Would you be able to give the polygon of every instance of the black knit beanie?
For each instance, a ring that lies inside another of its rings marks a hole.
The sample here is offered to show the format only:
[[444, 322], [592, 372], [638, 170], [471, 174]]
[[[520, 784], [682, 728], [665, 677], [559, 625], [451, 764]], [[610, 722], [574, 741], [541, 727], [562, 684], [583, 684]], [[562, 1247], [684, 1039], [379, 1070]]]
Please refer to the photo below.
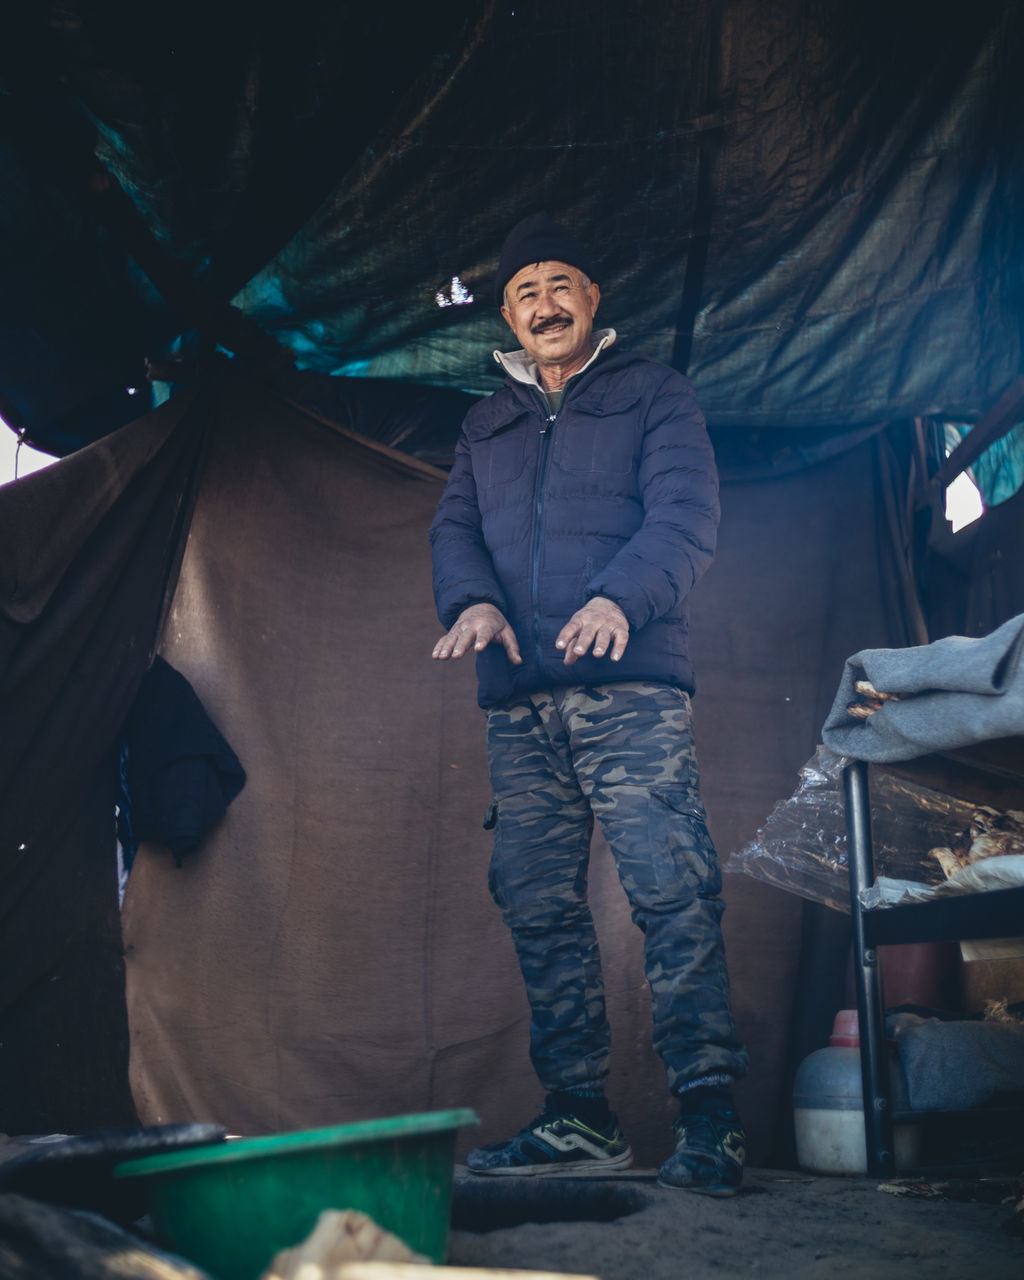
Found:
[[508, 235], [502, 247], [495, 279], [495, 295], [499, 306], [503, 304], [505, 288], [510, 279], [524, 267], [542, 261], [560, 261], [577, 268], [592, 280], [596, 280], [595, 268], [590, 256], [574, 236], [542, 211], [532, 215], [519, 222]]

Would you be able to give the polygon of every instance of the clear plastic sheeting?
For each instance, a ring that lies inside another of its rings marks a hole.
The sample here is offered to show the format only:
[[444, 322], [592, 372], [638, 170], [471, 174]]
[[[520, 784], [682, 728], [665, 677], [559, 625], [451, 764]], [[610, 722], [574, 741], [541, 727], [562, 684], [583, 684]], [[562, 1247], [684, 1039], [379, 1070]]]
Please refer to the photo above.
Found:
[[[799, 786], [789, 798], [777, 803], [753, 840], [730, 856], [725, 870], [745, 873], [760, 881], [845, 912], [850, 910], [845, 810], [842, 777], [845, 759], [820, 744], [814, 756], [799, 770]], [[949, 845], [968, 824], [976, 804], [917, 784], [874, 765], [871, 770], [872, 828], [876, 875], [932, 887], [946, 879], [929, 850]]]
[[992, 857], [966, 867], [940, 884], [929, 885], [910, 880], [900, 880], [885, 876], [879, 878], [859, 894], [862, 905], [867, 909], [928, 901], [934, 898], [999, 890], [1024, 886], [1024, 854]]

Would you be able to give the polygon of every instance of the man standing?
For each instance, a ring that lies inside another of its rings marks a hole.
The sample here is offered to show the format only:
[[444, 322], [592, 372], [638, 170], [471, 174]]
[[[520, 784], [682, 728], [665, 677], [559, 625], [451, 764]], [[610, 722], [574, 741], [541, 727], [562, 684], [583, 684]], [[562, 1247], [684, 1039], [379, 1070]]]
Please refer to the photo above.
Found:
[[687, 378], [643, 356], [614, 349], [615, 331], [592, 329], [601, 292], [588, 253], [563, 227], [539, 213], [518, 224], [504, 241], [496, 281], [496, 299], [522, 350], [494, 356], [506, 371], [504, 387], [467, 413], [451, 474], [431, 529], [437, 609], [447, 632], [433, 649], [436, 660], [476, 653], [480, 703], [487, 713], [488, 754], [494, 801], [487, 823], [496, 827], [489, 887], [513, 936], [531, 1007], [531, 1060], [547, 1094], [544, 1112], [512, 1138], [471, 1151], [466, 1165], [479, 1174], [598, 1174], [629, 1166], [633, 1156], [604, 1095], [609, 1039], [597, 942], [585, 895], [590, 838], [595, 818], [604, 832], [645, 944], [645, 968], [652, 995], [655, 1045], [680, 1104], [675, 1149], [659, 1170], [659, 1183], [722, 1196], [734, 1193], [742, 1178], [744, 1136], [732, 1102], [731, 1084], [746, 1071], [747, 1056], [733, 1026], [721, 929], [720, 872], [701, 803], [690, 713], [693, 673], [687, 654], [687, 597], [712, 558], [719, 513], [716, 469], [702, 416]]

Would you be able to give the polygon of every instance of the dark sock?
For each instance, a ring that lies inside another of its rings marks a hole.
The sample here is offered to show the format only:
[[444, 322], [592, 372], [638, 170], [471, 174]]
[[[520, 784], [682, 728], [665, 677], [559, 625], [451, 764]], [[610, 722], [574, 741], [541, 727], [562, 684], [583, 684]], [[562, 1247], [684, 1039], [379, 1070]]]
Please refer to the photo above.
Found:
[[602, 1129], [610, 1122], [611, 1114], [606, 1097], [602, 1094], [595, 1094], [591, 1092], [576, 1092], [570, 1089], [555, 1091], [548, 1095], [548, 1100], [559, 1114], [575, 1116], [591, 1128]]
[[679, 1092], [680, 1115], [711, 1114], [725, 1110], [735, 1110], [731, 1087], [727, 1085], [716, 1085], [712, 1086], [699, 1086]]

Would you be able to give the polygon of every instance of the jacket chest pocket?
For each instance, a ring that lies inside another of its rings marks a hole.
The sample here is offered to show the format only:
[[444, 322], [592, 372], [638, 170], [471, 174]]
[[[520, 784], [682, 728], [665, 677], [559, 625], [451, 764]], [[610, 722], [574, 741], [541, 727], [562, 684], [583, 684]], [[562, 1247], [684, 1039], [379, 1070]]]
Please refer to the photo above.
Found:
[[555, 432], [553, 458], [557, 465], [564, 470], [577, 473], [598, 472], [609, 474], [625, 474], [632, 470], [634, 463], [634, 432], [629, 422], [621, 417], [580, 416], [557, 425]]
[[525, 463], [526, 430], [521, 428], [497, 433], [478, 444], [474, 450], [474, 471], [478, 486], [488, 488], [513, 482], [522, 474]]

